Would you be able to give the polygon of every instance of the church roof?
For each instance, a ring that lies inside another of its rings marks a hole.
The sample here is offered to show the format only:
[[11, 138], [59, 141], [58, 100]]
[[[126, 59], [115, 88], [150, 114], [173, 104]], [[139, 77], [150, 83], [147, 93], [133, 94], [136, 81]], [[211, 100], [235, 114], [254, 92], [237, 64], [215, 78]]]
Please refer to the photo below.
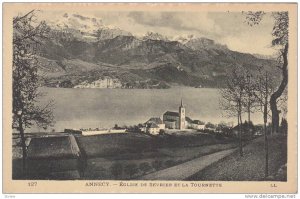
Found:
[[187, 117], [185, 117], [185, 120], [190, 123], [192, 123], [193, 120], [191, 118]]
[[165, 115], [172, 116], [179, 117], [179, 113], [178, 112], [174, 112], [168, 111], [163, 114]]

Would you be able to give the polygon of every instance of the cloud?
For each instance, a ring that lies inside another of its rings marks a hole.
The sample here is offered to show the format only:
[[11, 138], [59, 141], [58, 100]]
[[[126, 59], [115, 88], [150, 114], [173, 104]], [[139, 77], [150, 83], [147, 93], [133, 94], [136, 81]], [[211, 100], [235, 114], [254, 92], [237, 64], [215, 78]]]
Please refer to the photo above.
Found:
[[215, 24], [213, 20], [212, 20], [207, 17], [207, 13], [203, 13], [173, 12], [129, 12], [128, 17], [132, 18], [135, 22], [141, 25], [153, 27], [167, 28], [171, 28], [176, 32], [191, 31], [195, 32], [202, 36], [212, 34], [218, 34], [219, 27]]

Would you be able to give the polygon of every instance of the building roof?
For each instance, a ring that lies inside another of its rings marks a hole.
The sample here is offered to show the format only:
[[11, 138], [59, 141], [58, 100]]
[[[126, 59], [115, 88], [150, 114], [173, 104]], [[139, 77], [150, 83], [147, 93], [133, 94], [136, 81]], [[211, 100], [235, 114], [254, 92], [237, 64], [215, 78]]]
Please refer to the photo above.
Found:
[[174, 112], [168, 111], [163, 114], [165, 115], [172, 116], [179, 117], [179, 113], [178, 112]]
[[195, 120], [191, 123], [201, 125], [205, 125], [205, 123], [199, 120]]
[[190, 123], [194, 122], [193, 121], [191, 118], [187, 117], [185, 117], [185, 120]]
[[158, 117], [153, 117], [149, 119], [146, 123], [152, 123], [159, 124], [163, 124], [163, 121]]
[[70, 136], [49, 137], [32, 138], [32, 139], [28, 147], [28, 156], [26, 156], [30, 159], [62, 158], [74, 158], [79, 156], [80, 152], [80, 151], [74, 136], [72, 135], [68, 135]]

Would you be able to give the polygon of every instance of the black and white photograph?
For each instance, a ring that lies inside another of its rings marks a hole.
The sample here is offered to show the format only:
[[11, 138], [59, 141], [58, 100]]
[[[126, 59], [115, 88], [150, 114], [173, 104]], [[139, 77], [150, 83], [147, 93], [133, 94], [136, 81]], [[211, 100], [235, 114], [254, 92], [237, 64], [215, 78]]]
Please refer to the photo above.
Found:
[[11, 180], [86, 181], [91, 185], [98, 181], [149, 181], [215, 182], [214, 186], [222, 186], [217, 182], [245, 182], [249, 181], [285, 183], [289, 181], [288, 175], [289, 163], [288, 158], [289, 136], [296, 136], [296, 126], [290, 126], [289, 114], [291, 110], [289, 103], [291, 86], [289, 69], [297, 67], [290, 62], [290, 40], [290, 10], [272, 10], [262, 8], [237, 10], [171, 9], [119, 9], [84, 9], [73, 9], [67, 5], [58, 9], [47, 9], [33, 4], [13, 12], [11, 39], [12, 56], [10, 65], [4, 66], [11, 68], [11, 129]]

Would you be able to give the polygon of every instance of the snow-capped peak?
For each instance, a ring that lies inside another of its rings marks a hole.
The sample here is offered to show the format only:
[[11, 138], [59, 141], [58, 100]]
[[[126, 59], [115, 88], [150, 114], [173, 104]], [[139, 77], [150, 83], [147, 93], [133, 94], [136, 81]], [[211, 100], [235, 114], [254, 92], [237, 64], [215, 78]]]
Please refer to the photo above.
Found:
[[55, 19], [51, 19], [47, 21], [50, 27], [56, 30], [75, 30], [71, 32], [77, 31], [83, 35], [83, 37], [90, 36], [100, 39], [110, 39], [120, 35], [130, 36], [132, 34], [130, 33], [122, 30], [111, 25], [106, 26], [101, 18], [92, 17], [86, 16], [81, 15], [77, 13], [64, 13], [63, 15], [59, 16]]
[[176, 41], [181, 42], [179, 43], [185, 44], [191, 40], [197, 38], [193, 35], [179, 35], [181, 36], [174, 37], [173, 40]]
[[148, 39], [153, 40], [161, 40], [168, 41], [168, 38], [167, 37], [162, 35], [158, 33], [152, 32], [148, 32], [141, 38], [144, 40], [150, 40]]

